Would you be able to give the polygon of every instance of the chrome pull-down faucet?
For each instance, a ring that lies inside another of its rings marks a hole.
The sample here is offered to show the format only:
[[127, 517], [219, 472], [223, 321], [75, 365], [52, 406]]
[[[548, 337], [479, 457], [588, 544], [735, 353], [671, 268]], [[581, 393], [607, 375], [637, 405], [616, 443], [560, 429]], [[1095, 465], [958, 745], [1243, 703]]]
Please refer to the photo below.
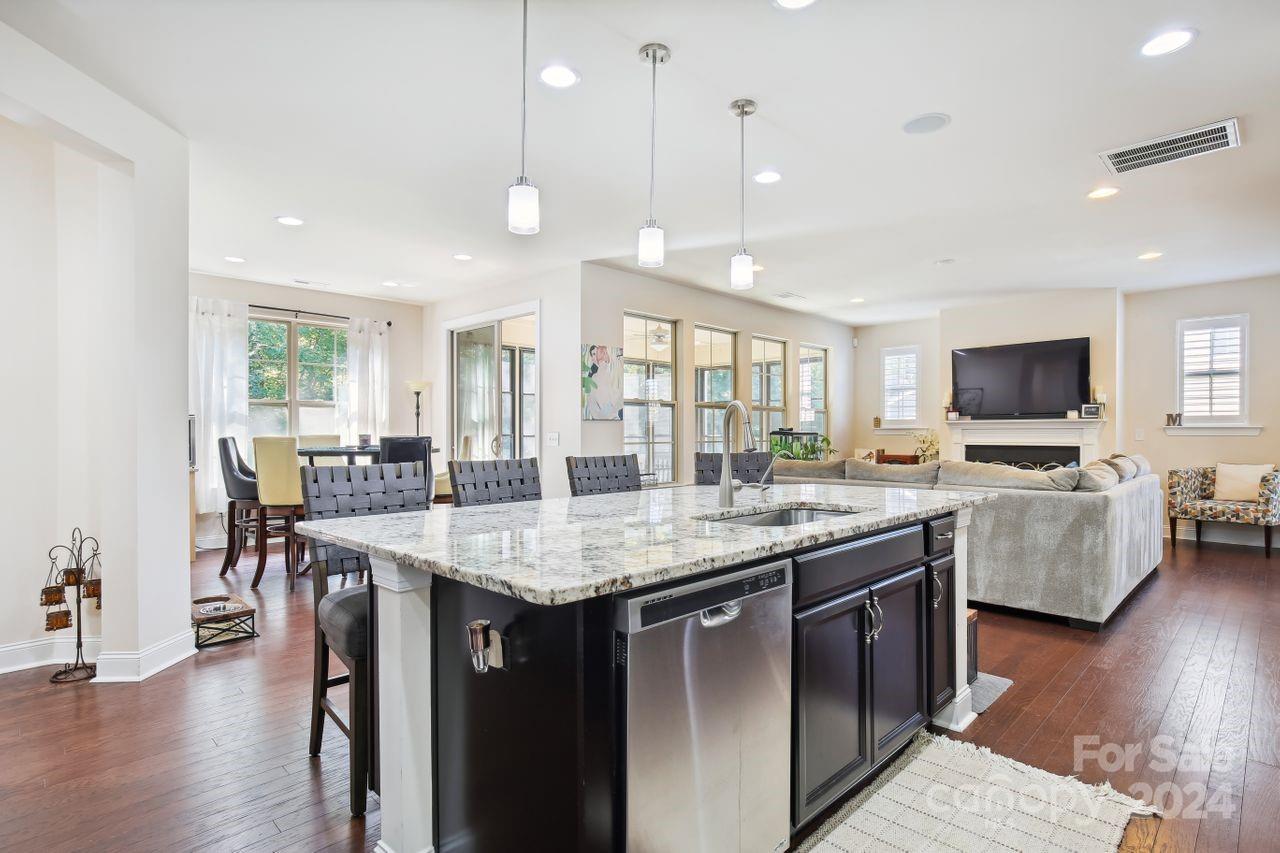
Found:
[[731, 456], [734, 432], [731, 428], [733, 412], [737, 411], [746, 431], [746, 452], [753, 452], [755, 448], [755, 439], [748, 412], [744, 404], [735, 398], [726, 406], [722, 420], [723, 449], [722, 454], [722, 471], [719, 486], [719, 508], [730, 508], [734, 506], [733, 479]]

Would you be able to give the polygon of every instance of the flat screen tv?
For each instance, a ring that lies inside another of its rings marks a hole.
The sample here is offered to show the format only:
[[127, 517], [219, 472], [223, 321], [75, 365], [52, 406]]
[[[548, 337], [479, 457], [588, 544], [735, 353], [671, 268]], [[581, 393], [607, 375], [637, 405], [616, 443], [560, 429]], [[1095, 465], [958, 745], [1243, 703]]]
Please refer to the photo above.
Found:
[[977, 419], [1059, 418], [1089, 402], [1090, 355], [1088, 338], [1070, 339], [998, 346], [952, 350], [953, 385], [952, 398], [961, 415]]

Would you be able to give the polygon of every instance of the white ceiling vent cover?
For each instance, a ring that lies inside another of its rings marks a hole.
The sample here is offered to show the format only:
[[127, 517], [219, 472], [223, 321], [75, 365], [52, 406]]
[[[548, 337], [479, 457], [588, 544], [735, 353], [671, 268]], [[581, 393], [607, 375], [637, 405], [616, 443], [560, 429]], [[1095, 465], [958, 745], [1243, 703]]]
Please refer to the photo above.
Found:
[[1240, 145], [1240, 136], [1236, 117], [1226, 120], [1146, 141], [1133, 145], [1101, 152], [1099, 156], [1112, 174], [1120, 174], [1142, 168], [1185, 159]]

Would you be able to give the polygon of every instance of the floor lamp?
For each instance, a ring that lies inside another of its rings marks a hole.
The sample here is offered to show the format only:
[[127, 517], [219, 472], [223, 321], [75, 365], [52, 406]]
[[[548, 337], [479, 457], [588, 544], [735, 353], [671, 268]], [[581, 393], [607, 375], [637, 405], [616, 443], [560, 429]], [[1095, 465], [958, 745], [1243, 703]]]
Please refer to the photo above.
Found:
[[431, 383], [421, 380], [411, 380], [405, 383], [408, 388], [413, 394], [415, 398], [415, 436], [421, 436], [421, 397], [424, 392], [429, 389]]

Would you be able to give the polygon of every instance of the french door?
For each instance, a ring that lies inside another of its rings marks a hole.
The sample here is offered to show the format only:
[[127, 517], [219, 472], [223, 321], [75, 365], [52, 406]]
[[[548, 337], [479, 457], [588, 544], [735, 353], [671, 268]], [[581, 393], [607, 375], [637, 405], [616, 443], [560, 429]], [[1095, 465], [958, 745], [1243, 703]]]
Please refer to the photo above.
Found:
[[454, 331], [452, 337], [452, 404], [453, 420], [451, 458], [461, 460], [492, 460], [500, 457], [502, 435], [501, 322], [494, 322]]

